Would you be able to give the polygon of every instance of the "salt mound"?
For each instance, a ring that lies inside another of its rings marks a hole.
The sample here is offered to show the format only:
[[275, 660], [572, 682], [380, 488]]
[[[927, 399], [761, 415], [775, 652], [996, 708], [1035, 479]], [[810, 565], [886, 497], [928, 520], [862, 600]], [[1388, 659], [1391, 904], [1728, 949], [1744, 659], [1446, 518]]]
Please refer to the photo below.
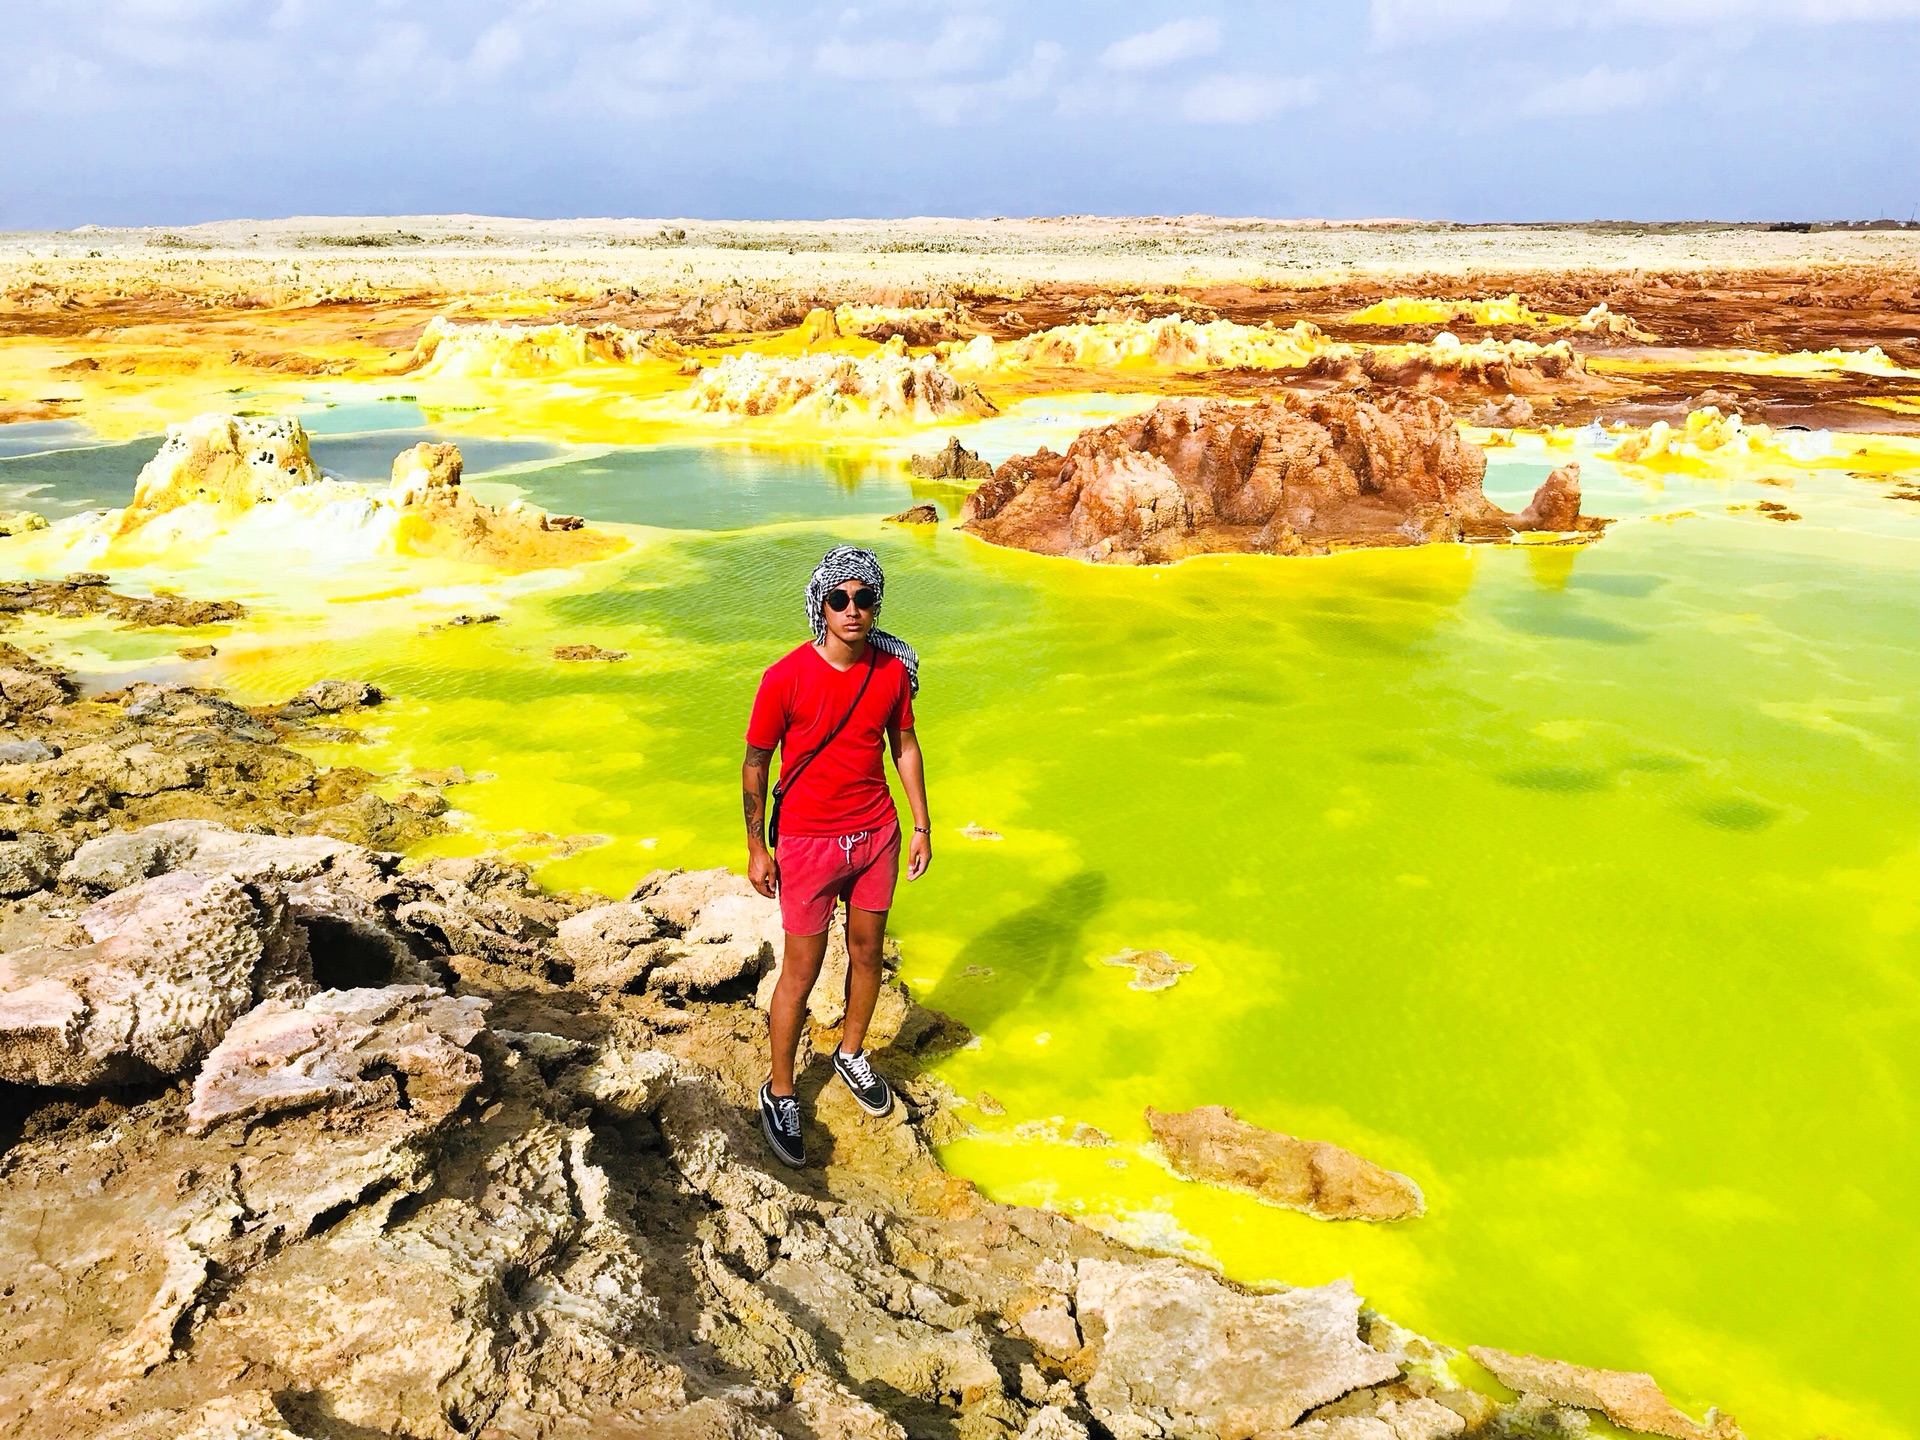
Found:
[[485, 322], [458, 324], [436, 315], [419, 338], [404, 371], [451, 378], [508, 378], [539, 375], [600, 364], [632, 364], [663, 347], [650, 331], [632, 331], [616, 325], [580, 326], [567, 323], [527, 326]]
[[1641, 326], [1627, 315], [1611, 312], [1606, 302], [1599, 302], [1583, 316], [1566, 327], [1578, 333], [1641, 343], [1657, 342], [1661, 337]]
[[[1046, 365], [1103, 368], [1125, 367], [1188, 370], [1231, 368], [1299, 368], [1329, 348], [1319, 327], [1302, 320], [1283, 330], [1270, 324], [1254, 327], [1221, 320], [1203, 324], [1185, 320], [1177, 314], [1150, 321], [1116, 321], [1060, 326], [1027, 335], [998, 353], [1004, 360], [1031, 366]], [[995, 356], [989, 343], [983, 350], [981, 337], [952, 353], [951, 360], [961, 369], [977, 369]]]
[[1724, 413], [1716, 406], [1710, 405], [1692, 410], [1678, 428], [1665, 421], [1656, 421], [1650, 428], [1629, 430], [1620, 439], [1606, 458], [1632, 463], [1647, 463], [1666, 457], [1693, 459], [1745, 455], [1783, 455], [1791, 459], [1818, 458], [1824, 447], [1812, 438], [1825, 432], [1776, 432], [1766, 424], [1745, 422], [1738, 414]]
[[138, 475], [133, 499], [121, 514], [121, 533], [136, 529], [157, 515], [191, 503], [205, 502], [227, 515], [243, 513], [262, 501], [276, 500], [298, 487], [316, 484], [322, 479], [310, 456], [306, 432], [296, 419], [203, 414], [189, 421], [169, 426], [164, 444]]
[[965, 415], [988, 416], [997, 411], [976, 386], [955, 378], [933, 355], [907, 357], [903, 343], [896, 339], [875, 355], [857, 358], [828, 352], [779, 358], [750, 351], [724, 357], [717, 364], [700, 370], [691, 382], [690, 405], [698, 411], [751, 416], [802, 414], [833, 424], [861, 417], [926, 423]]
[[170, 429], [168, 441], [141, 474], [133, 502], [123, 510], [84, 515], [51, 528], [49, 538], [78, 562], [140, 563], [213, 547], [250, 557], [297, 553], [341, 565], [393, 553], [481, 564], [513, 572], [578, 564], [623, 547], [617, 536], [584, 529], [578, 518], [552, 515], [516, 504], [496, 508], [475, 500], [461, 487], [462, 459], [457, 445], [420, 443], [396, 457], [389, 488], [325, 479], [309, 457], [307, 435], [298, 421], [206, 414]]

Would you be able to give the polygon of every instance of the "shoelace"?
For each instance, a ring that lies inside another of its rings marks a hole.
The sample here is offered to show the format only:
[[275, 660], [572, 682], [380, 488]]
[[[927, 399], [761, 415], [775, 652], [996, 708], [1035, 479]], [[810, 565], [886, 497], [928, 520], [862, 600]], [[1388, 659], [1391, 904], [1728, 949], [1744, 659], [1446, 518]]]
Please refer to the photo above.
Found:
[[863, 1051], [850, 1056], [840, 1051], [839, 1058], [840, 1064], [849, 1074], [859, 1088], [864, 1089], [875, 1085], [875, 1074]]
[[772, 1099], [779, 1125], [783, 1130], [797, 1132], [800, 1127], [799, 1109], [796, 1097], [773, 1095]]

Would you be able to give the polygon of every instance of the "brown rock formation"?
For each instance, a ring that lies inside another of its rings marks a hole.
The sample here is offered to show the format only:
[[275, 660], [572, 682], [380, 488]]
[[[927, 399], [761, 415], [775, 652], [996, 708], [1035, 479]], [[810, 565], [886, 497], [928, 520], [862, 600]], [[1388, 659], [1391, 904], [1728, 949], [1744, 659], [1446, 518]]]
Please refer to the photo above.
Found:
[[936, 525], [940, 518], [938, 508], [930, 503], [919, 503], [903, 511], [884, 518], [886, 523], [914, 526]]
[[1570, 462], [1552, 472], [1537, 490], [1528, 505], [1512, 519], [1514, 530], [1565, 532], [1581, 529], [1579, 462]]
[[[63, 856], [89, 837], [159, 821], [199, 819], [323, 833], [361, 843], [401, 846], [445, 828], [440, 822], [397, 808], [368, 789], [376, 777], [354, 767], [325, 769], [280, 742], [284, 739], [349, 739], [350, 729], [316, 730], [304, 722], [321, 714], [308, 691], [289, 705], [249, 711], [215, 693], [180, 684], [141, 683], [81, 701], [66, 673], [12, 646], [0, 644], [0, 720], [7, 724], [11, 742], [0, 750], [0, 828], [17, 836], [67, 836]], [[152, 871], [142, 868], [117, 884], [129, 884]]]
[[1494, 391], [1500, 393], [1555, 393], [1598, 386], [1599, 382], [1588, 374], [1583, 358], [1564, 341], [1543, 345], [1517, 340], [1462, 343], [1445, 334], [1431, 343], [1358, 349], [1346, 347], [1308, 362], [1307, 373], [1322, 378], [1360, 379], [1413, 392]]
[[966, 450], [956, 436], [950, 435], [944, 448], [932, 456], [912, 455], [909, 465], [910, 471], [915, 477], [927, 479], [985, 479], [993, 475], [993, 467], [980, 459], [978, 453]]
[[1710, 1409], [1705, 1425], [1692, 1420], [1672, 1405], [1650, 1374], [1596, 1369], [1538, 1357], [1476, 1346], [1468, 1349], [1473, 1359], [1509, 1388], [1560, 1404], [1596, 1411], [1623, 1428], [1685, 1440], [1739, 1440], [1742, 1434], [1733, 1418]]
[[421, 442], [396, 456], [391, 469], [391, 486], [400, 504], [414, 503], [426, 499], [431, 491], [460, 486], [463, 472], [463, 459], [457, 445]]
[[618, 662], [628, 658], [628, 652], [606, 649], [591, 644], [573, 643], [555, 646], [552, 652], [553, 659], [570, 662]]
[[1177, 1172], [1188, 1178], [1245, 1190], [1268, 1202], [1326, 1219], [1399, 1220], [1423, 1214], [1424, 1198], [1415, 1182], [1328, 1142], [1302, 1140], [1242, 1122], [1227, 1106], [1203, 1106], [1184, 1112], [1165, 1113], [1149, 1107], [1145, 1113], [1151, 1131]]
[[1203, 553], [1324, 554], [1333, 549], [1505, 537], [1520, 529], [1598, 530], [1609, 522], [1579, 516], [1577, 471], [1569, 467], [1550, 478], [1533, 505], [1516, 517], [1494, 506], [1481, 491], [1485, 454], [1461, 438], [1446, 404], [1431, 398], [1373, 404], [1344, 394], [1302, 398], [1287, 394], [1248, 405], [1193, 399], [1166, 400], [1141, 416], [1085, 431], [1061, 457], [1046, 450], [1009, 460], [967, 498], [962, 526], [992, 543], [1105, 563], [1164, 563]]
[[189, 600], [173, 592], [159, 591], [144, 597], [117, 593], [108, 588], [108, 576], [95, 572], [77, 572], [61, 580], [0, 582], [0, 613], [37, 613], [73, 617], [106, 613], [126, 622], [126, 628], [153, 626], [195, 627], [240, 619], [247, 614], [246, 607], [237, 601]]

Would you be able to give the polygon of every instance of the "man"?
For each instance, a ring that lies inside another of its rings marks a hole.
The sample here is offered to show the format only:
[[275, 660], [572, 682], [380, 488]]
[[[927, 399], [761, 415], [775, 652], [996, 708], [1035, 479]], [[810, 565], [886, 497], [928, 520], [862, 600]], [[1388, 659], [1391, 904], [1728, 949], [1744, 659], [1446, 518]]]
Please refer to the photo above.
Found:
[[[813, 637], [764, 672], [748, 724], [742, 782], [751, 882], [762, 895], [779, 898], [785, 935], [783, 960], [770, 1008], [771, 1077], [759, 1093], [763, 1131], [776, 1156], [790, 1166], [806, 1163], [793, 1071], [802, 1018], [826, 951], [827, 933], [836, 902], [845, 900], [849, 970], [843, 1033], [832, 1066], [865, 1111], [882, 1116], [893, 1107], [892, 1091], [867, 1060], [863, 1042], [879, 990], [884, 933], [898, 871], [902, 836], [882, 765], [882, 736], [888, 742], [914, 818], [907, 879], [916, 880], [931, 863], [930, 834], [921, 751], [915, 734], [912, 697], [918, 690], [918, 656], [902, 639], [875, 628], [886, 582], [877, 558], [868, 550], [843, 545], [828, 552], [807, 584], [805, 605]], [[769, 827], [766, 806], [770, 758], [776, 746], [781, 750], [781, 775]]]

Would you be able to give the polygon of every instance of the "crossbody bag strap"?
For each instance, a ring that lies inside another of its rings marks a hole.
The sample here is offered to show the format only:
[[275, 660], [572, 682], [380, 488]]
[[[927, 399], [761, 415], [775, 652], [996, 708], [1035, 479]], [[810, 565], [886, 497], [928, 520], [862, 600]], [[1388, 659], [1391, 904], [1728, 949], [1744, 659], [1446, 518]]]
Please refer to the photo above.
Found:
[[779, 783], [774, 787], [768, 825], [768, 844], [777, 847], [779, 816], [784, 795], [812, 761], [827, 748], [851, 719], [871, 681], [877, 663], [876, 652], [869, 646], [866, 673], [849, 709], [821, 742], [792, 767], [784, 769]]

